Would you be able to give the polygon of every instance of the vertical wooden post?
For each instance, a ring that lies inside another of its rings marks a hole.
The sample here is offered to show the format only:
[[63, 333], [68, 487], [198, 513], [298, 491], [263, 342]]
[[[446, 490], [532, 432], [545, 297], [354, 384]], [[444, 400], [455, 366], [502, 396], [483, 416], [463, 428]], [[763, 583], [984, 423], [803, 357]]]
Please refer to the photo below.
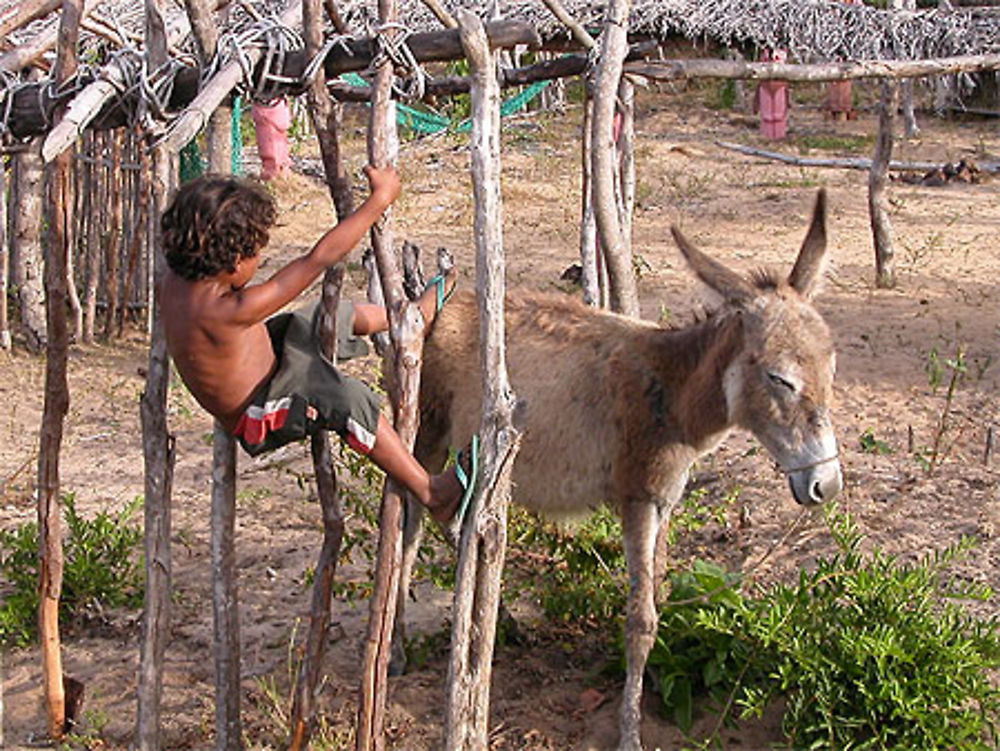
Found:
[[[140, 403], [145, 469], [145, 553], [146, 587], [139, 672], [138, 705], [136, 744], [141, 751], [157, 751], [160, 746], [160, 722], [163, 660], [169, 631], [172, 566], [170, 547], [170, 504], [174, 459], [173, 437], [169, 435], [166, 416], [169, 370], [169, 362], [163, 325], [156, 309], [157, 283], [163, 271], [162, 254], [154, 252], [159, 246], [159, 218], [166, 208], [170, 191], [176, 180], [176, 157], [157, 148], [153, 153], [150, 185], [151, 203], [149, 234], [150, 263], [153, 270], [149, 293], [149, 320], [151, 335], [146, 384]], [[148, 69], [156, 69], [167, 60], [165, 26], [161, 0], [146, 0], [146, 53]]]
[[235, 439], [216, 421], [213, 432], [213, 452], [211, 534], [215, 673], [216, 727], [215, 750], [220, 751], [238, 751], [243, 748], [240, 714], [240, 659], [239, 614], [235, 545], [236, 457]]
[[[12, 346], [12, 340], [8, 317], [8, 299], [10, 260], [8, 248], [7, 217], [8, 195], [6, 187], [6, 169], [2, 158], [0, 158], [0, 348], [8, 352]], [[2, 693], [0, 693], [0, 723], [2, 723]], [[2, 729], [0, 729], [0, 747], [2, 747]]]
[[105, 221], [109, 216], [107, 200], [108, 184], [113, 177], [110, 162], [110, 133], [106, 131], [95, 131], [92, 137], [94, 162], [91, 172], [92, 177], [89, 188], [93, 193], [91, 197], [91, 212], [90, 220], [96, 231], [87, 233], [85, 240], [85, 253], [80, 257], [85, 261], [80, 265], [85, 271], [85, 290], [82, 307], [82, 340], [87, 343], [93, 343], [96, 323], [97, 302], [101, 265], [102, 250], [106, 242], [109, 223]]
[[[356, 745], [357, 751], [379, 751], [385, 747], [384, 728], [388, 666], [391, 655], [391, 642], [400, 578], [402, 547], [401, 525], [403, 488], [387, 477], [380, 512], [380, 532], [374, 584], [362, 670]], [[371, 240], [390, 323], [391, 353], [388, 364], [394, 374], [391, 401], [393, 405], [395, 428], [406, 449], [412, 450], [418, 423], [419, 380], [423, 340], [422, 336], [423, 322], [418, 306], [403, 306], [402, 279], [398, 259], [393, 251], [390, 220], [392, 213], [388, 212], [372, 229]], [[395, 105], [391, 99], [392, 63], [386, 58], [378, 66], [372, 92], [371, 117], [368, 134], [368, 159], [374, 166], [383, 167], [395, 161], [398, 144], [395, 119]], [[385, 35], [399, 33], [391, 27], [397, 17], [396, 0], [379, 0], [379, 19]]]
[[497, 55], [491, 52], [482, 22], [472, 11], [458, 10], [460, 34], [472, 78], [472, 180], [476, 207], [474, 223], [480, 327], [480, 359], [483, 376], [482, 453], [478, 486], [462, 531], [453, 614], [452, 645], [449, 665], [445, 747], [449, 751], [487, 751], [492, 663], [501, 578], [506, 546], [507, 510], [511, 493], [510, 473], [520, 440], [511, 423], [514, 398], [506, 372], [504, 304], [505, 289], [500, 178], [500, 88], [496, 77]]
[[[290, 722], [290, 751], [306, 748], [314, 728], [315, 696], [325, 650], [332, 598], [332, 587], [344, 531], [344, 512], [331, 456], [329, 435], [322, 431], [311, 438], [311, 451], [323, 520], [324, 536], [315, 575], [308, 633], [297, 680]], [[339, 144], [340, 108], [329, 96], [326, 90], [324, 73], [321, 67], [307, 94], [310, 115], [318, 138], [328, 186], [339, 222], [353, 211], [353, 199]], [[330, 362], [337, 362], [337, 313], [345, 269], [339, 264], [325, 272], [322, 289], [319, 347]], [[307, 59], [319, 53], [323, 43], [323, 0], [303, 0], [303, 25]]]
[[125, 183], [124, 172], [122, 168], [122, 129], [117, 129], [110, 134], [110, 154], [111, 168], [109, 176], [109, 207], [110, 229], [105, 250], [105, 282], [107, 303], [103, 331], [103, 339], [110, 339], [113, 328], [113, 323], [117, 318], [119, 301], [118, 292], [119, 262], [123, 237], [122, 227], [123, 219], [123, 187]]
[[582, 176], [580, 253], [581, 257], [583, 295], [585, 303], [591, 306], [603, 308], [607, 308], [607, 290], [606, 281], [606, 271], [599, 245], [593, 204], [592, 135], [593, 100], [590, 94], [589, 82], [585, 81], [585, 98], [583, 113], [581, 148]]
[[44, 348], [46, 339], [45, 304], [43, 258], [41, 237], [43, 212], [42, 208], [44, 191], [43, 166], [40, 154], [41, 138], [34, 138], [25, 150], [15, 155], [15, 176], [13, 193], [16, 197], [11, 214], [11, 247], [16, 258], [13, 268], [18, 292], [19, 317], [28, 348], [36, 352]]
[[[69, 241], [70, 182], [72, 175], [72, 156], [65, 151], [46, 170], [47, 185], [45, 211], [49, 226], [48, 252], [45, 257], [47, 355], [44, 402], [41, 429], [38, 469], [39, 589], [39, 627], [42, 650], [43, 684], [49, 736], [54, 739], [60, 739], [67, 728], [58, 616], [63, 570], [60, 488], [60, 458], [64, 421], [69, 405], [69, 393], [67, 377], [68, 351], [68, 334], [66, 313], [67, 291], [67, 271], [70, 250]], [[52, 78], [57, 87], [76, 73], [79, 26], [82, 10], [81, 0], [63, 0], [58, 36], [58, 50]]]
[[[323, 521], [324, 537], [316, 569], [311, 603], [310, 622], [292, 706], [290, 751], [307, 748], [314, 727], [315, 693], [319, 680], [330, 618], [332, 591], [344, 530], [344, 512], [330, 451], [329, 436], [325, 431], [312, 437], [311, 449]], [[322, 302], [323, 311], [320, 322], [320, 345], [324, 355], [332, 362], [337, 362], [337, 312], [345, 270], [342, 263], [325, 272], [323, 283]]]
[[896, 283], [894, 260], [894, 242], [886, 189], [888, 178], [888, 169], [893, 147], [893, 121], [898, 102], [898, 83], [886, 79], [882, 80], [882, 90], [879, 107], [879, 125], [869, 177], [869, 203], [870, 221], [873, 233], [876, 270], [876, 286], [880, 288], [893, 288]]
[[630, 0], [611, 0], [607, 7], [605, 23], [600, 42], [600, 56], [594, 83], [594, 114], [592, 126], [592, 156], [594, 207], [601, 246], [605, 255], [610, 280], [610, 303], [613, 310], [632, 316], [639, 316], [638, 292], [631, 256], [625, 243], [615, 195], [615, 175], [618, 170], [616, 157], [617, 151], [613, 142], [615, 107], [625, 57], [628, 51], [627, 32]]
[[117, 331], [117, 335], [121, 338], [128, 313], [128, 309], [133, 296], [132, 288], [139, 269], [142, 251], [148, 237], [147, 233], [149, 197], [152, 182], [151, 171], [151, 159], [139, 133], [134, 132], [132, 138], [139, 167], [134, 182], [136, 198], [134, 211], [131, 218], [133, 225], [132, 241], [129, 248], [125, 274], [123, 278], [122, 295]]
[[619, 161], [618, 197], [622, 231], [622, 240], [628, 257], [633, 259], [632, 246], [632, 223], [634, 211], [635, 199], [635, 86], [627, 77], [623, 76], [620, 81], [618, 96], [620, 104], [621, 125], [616, 148]]

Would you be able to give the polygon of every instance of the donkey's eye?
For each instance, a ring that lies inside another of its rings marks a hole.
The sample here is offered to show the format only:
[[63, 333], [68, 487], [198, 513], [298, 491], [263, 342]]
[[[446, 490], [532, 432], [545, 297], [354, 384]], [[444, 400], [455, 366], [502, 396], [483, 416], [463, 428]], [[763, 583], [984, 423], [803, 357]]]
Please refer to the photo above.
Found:
[[792, 393], [797, 391], [796, 386], [793, 382], [782, 376], [776, 373], [768, 373], [768, 378], [773, 385], [781, 389], [785, 389]]

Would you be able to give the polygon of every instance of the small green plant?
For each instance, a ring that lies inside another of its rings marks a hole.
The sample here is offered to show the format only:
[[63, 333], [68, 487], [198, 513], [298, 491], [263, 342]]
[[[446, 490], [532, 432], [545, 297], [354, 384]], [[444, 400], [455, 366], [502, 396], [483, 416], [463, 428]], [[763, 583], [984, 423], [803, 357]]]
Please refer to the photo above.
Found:
[[[142, 501], [139, 497], [116, 512], [102, 511], [89, 520], [78, 513], [74, 495], [68, 494], [62, 499], [66, 526], [62, 591], [60, 602], [60, 622], [67, 627], [75, 620], [85, 619], [89, 613], [107, 608], [136, 608], [141, 606], [143, 594], [143, 575], [140, 551], [142, 531], [132, 520]], [[36, 639], [38, 599], [37, 590], [39, 538], [37, 524], [31, 521], [11, 531], [0, 531], [0, 590], [5, 594], [0, 609], [0, 644], [23, 647]]]
[[[525, 575], [523, 586], [513, 582], [504, 583], [507, 591], [516, 594], [520, 588], [532, 590], [547, 617], [554, 621], [584, 623], [606, 623], [619, 617], [624, 607], [627, 575], [620, 522], [615, 514], [603, 508], [571, 531], [538, 520], [515, 507], [511, 512], [509, 538], [518, 547], [544, 551], [531, 556], [533, 575]], [[542, 577], [536, 575], [539, 557], [544, 560], [546, 575]]]
[[810, 133], [801, 135], [795, 142], [801, 153], [807, 153], [814, 150], [827, 151], [856, 154], [861, 153], [870, 153], [874, 144], [874, 135], [865, 135], [861, 136], [831, 133], [823, 134]]
[[925, 452], [918, 452], [917, 457], [929, 476], [950, 452], [951, 445], [946, 442], [946, 436], [952, 429], [951, 415], [957, 390], [968, 370], [965, 358], [964, 346], [959, 344], [954, 358], [942, 359], [935, 348], [930, 351], [926, 368], [932, 390], [936, 393], [947, 374], [948, 383], [944, 403], [938, 418], [931, 448]]
[[[723, 711], [739, 706], [743, 716], [760, 715], [778, 696], [784, 699], [783, 731], [794, 748], [821, 749], [994, 749], [1000, 739], [1000, 692], [994, 680], [1000, 665], [1000, 624], [996, 619], [978, 620], [962, 609], [959, 599], [988, 599], [993, 593], [985, 587], [958, 582], [947, 573], [950, 566], [969, 552], [974, 543], [968, 538], [910, 564], [880, 550], [862, 551], [863, 538], [851, 518], [831, 505], [826, 510], [826, 521], [838, 550], [833, 556], [819, 558], [813, 570], [800, 572], [797, 584], [774, 584], [753, 598], [730, 592], [735, 581], [710, 568], [703, 582], [695, 574], [692, 597], [684, 601], [685, 615], [665, 609], [651, 663], [676, 667], [684, 660], [657, 654], [682, 640], [693, 655], [686, 681], [712, 688], [717, 699], [730, 690]], [[675, 677], [670, 685], [672, 698], [679, 679]]]
[[719, 711], [723, 708], [726, 698], [743, 677], [749, 666], [749, 643], [732, 634], [706, 628], [699, 615], [706, 610], [731, 611], [743, 605], [739, 575], [729, 572], [710, 562], [696, 559], [688, 571], [673, 573], [670, 578], [671, 592], [660, 613], [658, 637], [650, 653], [647, 670], [655, 678], [664, 710], [685, 733], [692, 727], [695, 696], [708, 694]]
[[706, 501], [708, 493], [707, 488], [696, 488], [689, 493], [671, 516], [668, 537], [669, 544], [674, 545], [682, 534], [698, 531], [713, 522], [720, 525], [725, 526], [728, 510], [735, 505], [739, 497], [740, 491], [739, 487], [735, 487], [724, 496], [720, 504], [712, 505]]
[[887, 442], [876, 437], [872, 428], [867, 428], [861, 435], [859, 439], [860, 448], [864, 453], [877, 455], [884, 455], [891, 454], [892, 450]]

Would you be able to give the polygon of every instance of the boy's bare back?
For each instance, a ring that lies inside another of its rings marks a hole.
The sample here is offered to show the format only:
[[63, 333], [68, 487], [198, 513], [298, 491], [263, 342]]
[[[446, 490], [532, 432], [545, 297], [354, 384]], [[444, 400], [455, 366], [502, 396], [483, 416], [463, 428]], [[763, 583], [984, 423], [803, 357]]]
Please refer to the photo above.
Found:
[[[162, 221], [169, 269], [163, 277], [160, 297], [168, 349], [185, 384], [200, 404], [232, 432], [257, 389], [269, 379], [277, 362], [264, 321], [294, 299], [326, 269], [346, 256], [400, 192], [399, 177], [393, 168], [366, 168], [373, 192], [357, 211], [325, 234], [307, 254], [290, 262], [262, 284], [249, 284], [259, 265], [258, 251], [267, 243], [267, 231], [275, 219], [273, 201], [262, 189], [232, 178], [202, 178], [183, 187]], [[212, 256], [213, 264], [202, 265], [200, 255]]]

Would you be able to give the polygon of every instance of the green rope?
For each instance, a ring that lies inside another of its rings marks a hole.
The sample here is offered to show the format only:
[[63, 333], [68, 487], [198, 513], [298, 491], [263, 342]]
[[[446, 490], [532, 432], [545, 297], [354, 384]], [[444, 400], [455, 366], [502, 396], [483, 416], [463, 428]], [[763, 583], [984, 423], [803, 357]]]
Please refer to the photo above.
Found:
[[197, 138], [192, 138], [181, 150], [179, 154], [179, 175], [181, 184], [186, 183], [198, 177], [204, 173], [206, 165], [201, 153]]
[[243, 153], [243, 143], [241, 126], [242, 110], [242, 99], [238, 96], [234, 98], [232, 110], [231, 123], [231, 170], [232, 174], [241, 176], [244, 174]]
[[[397, 103], [397, 123], [418, 133], [432, 134], [447, 130], [451, 130], [461, 133], [471, 131], [472, 121], [467, 118], [457, 122], [440, 114], [420, 110]], [[552, 82], [547, 80], [534, 83], [501, 104], [501, 117], [507, 117], [521, 110]], [[341, 76], [348, 84], [356, 86], [366, 86], [369, 84], [357, 73], [346, 73]]]

